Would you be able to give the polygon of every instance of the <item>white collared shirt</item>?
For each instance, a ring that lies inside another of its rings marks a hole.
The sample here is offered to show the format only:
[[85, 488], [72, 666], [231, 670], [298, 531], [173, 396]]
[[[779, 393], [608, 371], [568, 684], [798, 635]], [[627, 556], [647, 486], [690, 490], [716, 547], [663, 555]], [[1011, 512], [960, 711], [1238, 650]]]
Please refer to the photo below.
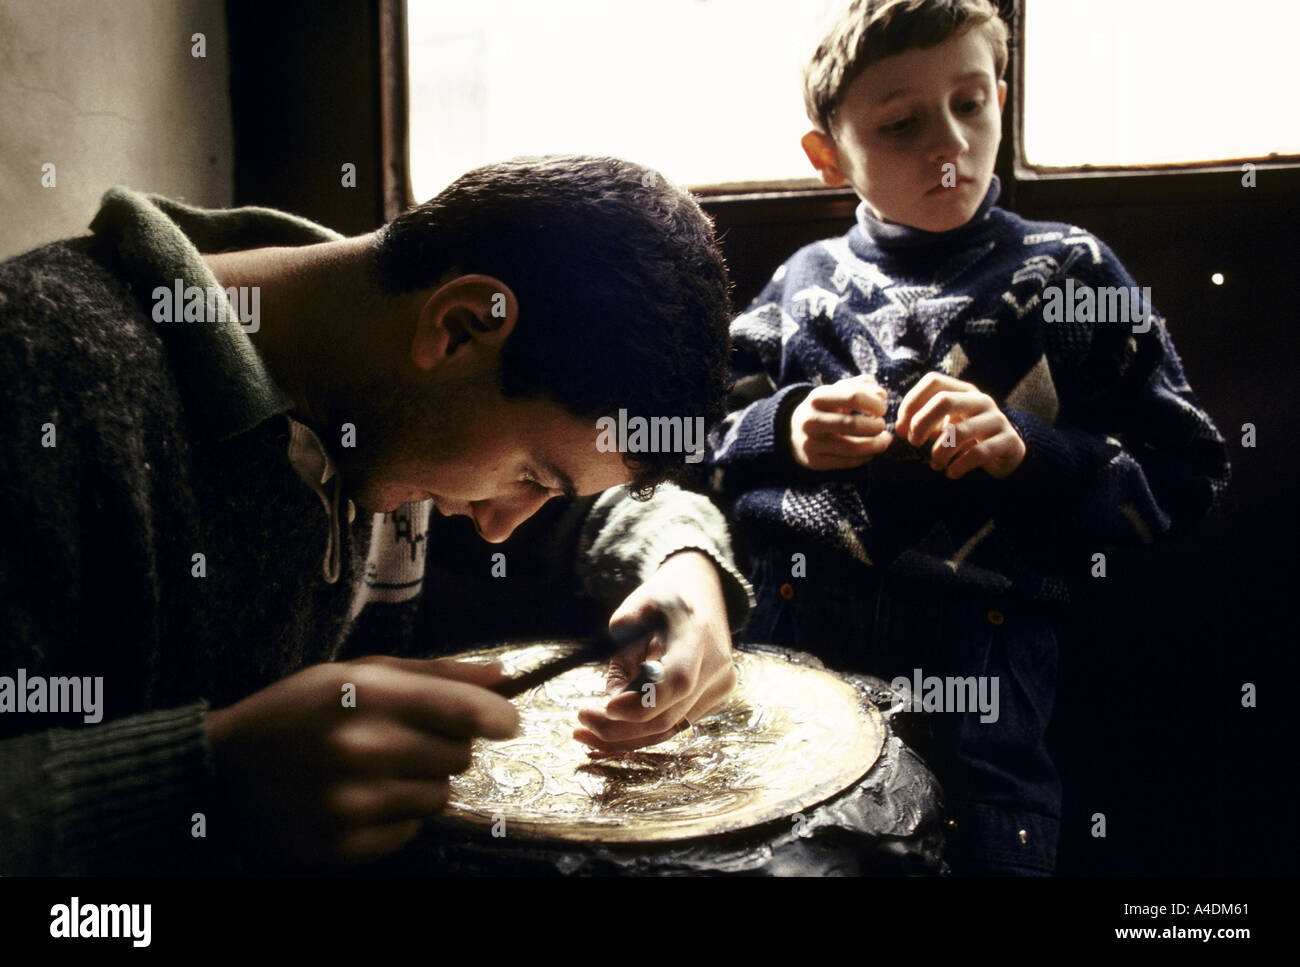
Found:
[[[404, 505], [395, 511], [371, 515], [371, 538], [363, 585], [353, 602], [352, 617], [356, 616], [368, 601], [395, 603], [409, 600], [417, 596], [423, 583], [426, 535], [433, 502], [427, 501]], [[290, 431], [288, 458], [299, 478], [320, 497], [328, 520], [328, 533], [322, 571], [325, 581], [332, 585], [339, 580], [341, 567], [342, 527], [340, 520], [340, 503], [342, 499], [342, 479], [333, 460], [315, 432], [305, 424], [289, 417]], [[352, 500], [345, 500], [345, 512], [349, 528], [356, 518], [356, 508]]]

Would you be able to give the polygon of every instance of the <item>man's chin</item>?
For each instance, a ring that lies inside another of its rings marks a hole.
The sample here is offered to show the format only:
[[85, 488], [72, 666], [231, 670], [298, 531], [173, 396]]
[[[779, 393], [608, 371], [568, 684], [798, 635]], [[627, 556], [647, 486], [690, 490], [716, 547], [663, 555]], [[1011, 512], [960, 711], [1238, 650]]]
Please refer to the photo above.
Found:
[[379, 491], [366, 487], [360, 487], [350, 498], [359, 510], [372, 514], [390, 513], [401, 507], [404, 502], [399, 496], [389, 492]]

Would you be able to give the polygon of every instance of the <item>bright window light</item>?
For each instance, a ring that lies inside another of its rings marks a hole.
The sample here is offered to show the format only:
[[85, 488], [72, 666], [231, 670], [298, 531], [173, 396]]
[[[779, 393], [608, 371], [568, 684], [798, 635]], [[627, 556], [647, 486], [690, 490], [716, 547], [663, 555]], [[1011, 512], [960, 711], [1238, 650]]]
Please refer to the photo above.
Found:
[[652, 166], [674, 181], [687, 186], [815, 178], [798, 142], [809, 126], [802, 106], [802, 68], [847, 0], [482, 0], [462, 3], [407, 0], [411, 182], [417, 202], [431, 197], [462, 173], [484, 163], [523, 154], [566, 153], [610, 154]]
[[1300, 110], [1296, 109], [1295, 48], [1300, 32], [1300, 3], [1291, 0], [1026, 0], [1024, 14], [1025, 43], [1024, 150], [1028, 164], [1047, 167], [1118, 166], [1184, 163], [1300, 154]]

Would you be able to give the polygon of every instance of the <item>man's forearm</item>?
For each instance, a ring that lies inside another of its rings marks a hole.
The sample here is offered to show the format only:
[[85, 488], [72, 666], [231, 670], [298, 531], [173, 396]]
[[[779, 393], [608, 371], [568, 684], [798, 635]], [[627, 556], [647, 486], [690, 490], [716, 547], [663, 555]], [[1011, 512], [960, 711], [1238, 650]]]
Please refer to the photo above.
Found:
[[736, 566], [724, 517], [707, 498], [670, 485], [661, 485], [650, 501], [635, 501], [622, 487], [606, 491], [594, 504], [585, 522], [578, 548], [578, 572], [588, 592], [613, 606], [652, 576], [669, 557], [684, 550], [697, 550], [711, 560], [717, 569], [732, 630], [742, 627], [753, 604], [752, 590]]

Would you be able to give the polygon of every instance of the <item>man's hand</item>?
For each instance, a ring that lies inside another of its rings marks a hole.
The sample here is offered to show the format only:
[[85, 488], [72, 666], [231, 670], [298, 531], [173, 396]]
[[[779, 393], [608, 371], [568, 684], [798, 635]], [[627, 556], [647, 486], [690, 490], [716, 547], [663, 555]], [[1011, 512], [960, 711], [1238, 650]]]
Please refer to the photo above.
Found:
[[931, 372], [921, 379], [901, 402], [895, 431], [916, 448], [933, 439], [930, 464], [935, 471], [945, 472], [950, 479], [959, 479], [973, 469], [982, 468], [991, 476], [1000, 479], [1009, 476], [1023, 461], [1026, 450], [1024, 441], [993, 399], [973, 385], [938, 372]]
[[234, 818], [260, 855], [273, 861], [330, 865], [376, 858], [397, 850], [417, 834], [424, 819], [445, 807], [449, 796], [448, 776], [465, 770], [471, 762], [470, 743], [473, 737], [508, 738], [518, 730], [518, 713], [509, 702], [485, 689], [502, 678], [501, 666], [375, 657], [309, 667], [232, 705], [207, 715], [207, 730], [218, 774], [237, 814]]
[[885, 431], [886, 391], [869, 376], [862, 375], [815, 388], [794, 410], [791, 417], [791, 454], [800, 465], [813, 470], [844, 470], [860, 466], [888, 448], [894, 436]]
[[[736, 683], [726, 608], [719, 575], [710, 557], [698, 551], [681, 551], [668, 558], [647, 582], [632, 593], [611, 616], [610, 627], [635, 622], [658, 610], [666, 620], [659, 632], [621, 653], [611, 662], [605, 706], [581, 711], [575, 738], [606, 752], [626, 751], [670, 739], [683, 727], [720, 708], [729, 697]], [[658, 660], [664, 665], [664, 678], [651, 689], [625, 693], [621, 691], [636, 675], [641, 661]]]

